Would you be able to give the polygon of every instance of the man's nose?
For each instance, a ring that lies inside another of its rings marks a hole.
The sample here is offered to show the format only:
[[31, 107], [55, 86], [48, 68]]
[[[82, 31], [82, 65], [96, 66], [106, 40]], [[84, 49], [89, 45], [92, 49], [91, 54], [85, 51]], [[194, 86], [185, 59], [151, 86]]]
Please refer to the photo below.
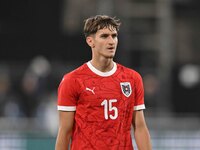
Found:
[[111, 36], [109, 36], [109, 44], [114, 44], [115, 42], [114, 38]]

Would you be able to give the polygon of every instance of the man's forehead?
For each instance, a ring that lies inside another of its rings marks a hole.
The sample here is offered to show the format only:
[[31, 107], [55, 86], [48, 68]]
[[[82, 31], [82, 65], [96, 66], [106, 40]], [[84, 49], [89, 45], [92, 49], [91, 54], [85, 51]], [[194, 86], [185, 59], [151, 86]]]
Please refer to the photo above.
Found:
[[96, 32], [99, 34], [116, 34], [117, 32], [118, 31], [114, 28], [111, 28], [105, 27], [102, 29], [100, 29]]

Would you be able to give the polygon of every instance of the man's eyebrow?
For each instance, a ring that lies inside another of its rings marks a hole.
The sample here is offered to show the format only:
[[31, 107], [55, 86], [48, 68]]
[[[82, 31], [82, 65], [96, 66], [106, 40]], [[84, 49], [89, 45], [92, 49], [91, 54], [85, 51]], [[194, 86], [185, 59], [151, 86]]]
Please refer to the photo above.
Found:
[[103, 33], [99, 35], [103, 36], [114, 35], [119, 35], [116, 33], [110, 33], [112, 34], [107, 33]]
[[99, 35], [101, 36], [108, 36], [110, 34], [106, 33], [102, 33], [102, 34]]
[[112, 33], [112, 35], [118, 35], [118, 33]]

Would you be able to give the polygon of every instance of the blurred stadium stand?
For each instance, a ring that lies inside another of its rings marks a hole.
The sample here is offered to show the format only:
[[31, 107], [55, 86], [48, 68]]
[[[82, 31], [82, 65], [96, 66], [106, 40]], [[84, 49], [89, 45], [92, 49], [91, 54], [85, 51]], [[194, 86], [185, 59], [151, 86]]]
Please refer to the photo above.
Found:
[[82, 32], [83, 21], [86, 17], [98, 14], [107, 14], [121, 19], [122, 25], [119, 34], [119, 44], [117, 54], [115, 60], [120, 63], [125, 65], [138, 71], [142, 74], [144, 80], [146, 107], [145, 113], [152, 137], [153, 150], [200, 150], [200, 108], [200, 41], [200, 19], [200, 1], [196, 0], [117, 0], [113, 1], [101, 0], [89, 0], [85, 1], [77, 0], [46, 0], [42, 1], [38, 0], [20, 1], [10, 0], [0, 2], [0, 150], [35, 150], [54, 149], [55, 140], [57, 129], [57, 120], [56, 101], [57, 87], [64, 73], [68, 72], [90, 59], [91, 53], [85, 42]]

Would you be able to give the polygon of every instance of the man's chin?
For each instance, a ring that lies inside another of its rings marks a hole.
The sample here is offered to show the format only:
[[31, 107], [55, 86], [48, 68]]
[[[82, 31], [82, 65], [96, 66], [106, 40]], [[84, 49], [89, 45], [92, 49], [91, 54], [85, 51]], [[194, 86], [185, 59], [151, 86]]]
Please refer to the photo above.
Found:
[[115, 57], [115, 53], [114, 52], [112, 53], [106, 53], [102, 54], [102, 56], [108, 59], [111, 59]]
[[107, 55], [106, 58], [110, 59], [114, 58], [115, 55]]

